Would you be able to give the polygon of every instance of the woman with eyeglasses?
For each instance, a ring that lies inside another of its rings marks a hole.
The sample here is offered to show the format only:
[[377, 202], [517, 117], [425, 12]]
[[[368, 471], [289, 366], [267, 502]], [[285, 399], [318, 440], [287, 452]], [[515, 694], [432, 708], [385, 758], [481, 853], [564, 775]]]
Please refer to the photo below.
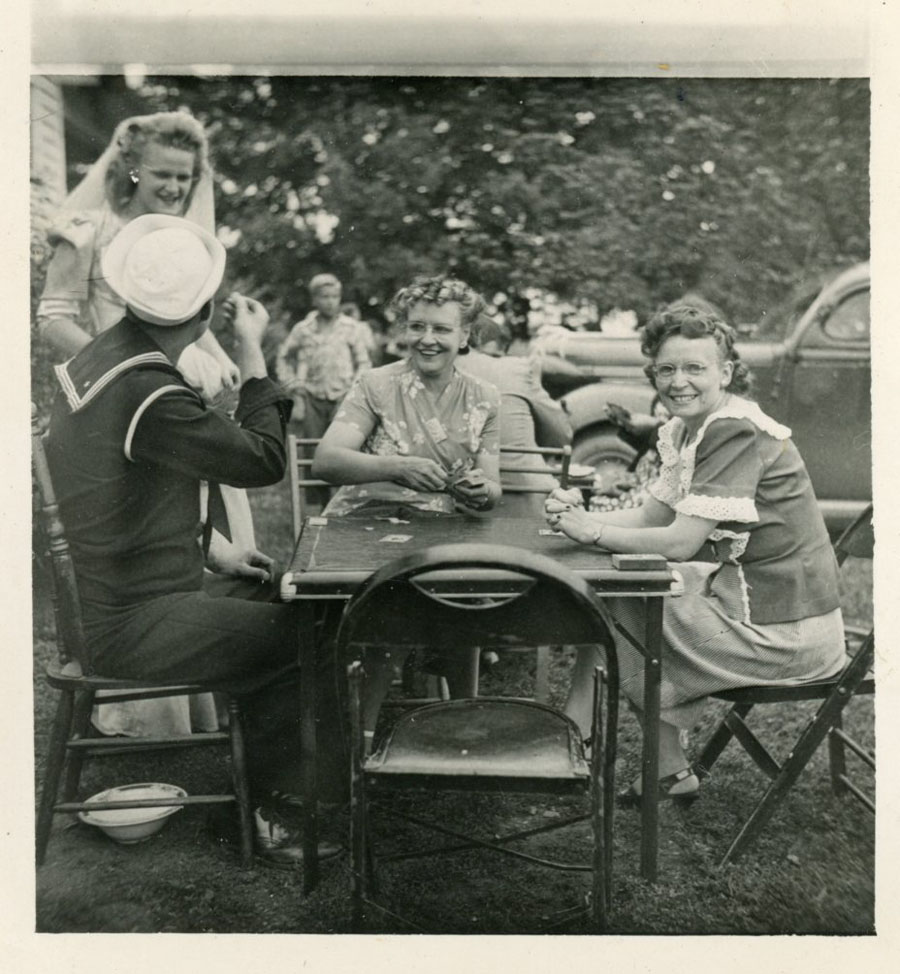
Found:
[[[750, 377], [734, 346], [734, 331], [711, 311], [680, 303], [660, 311], [646, 326], [641, 349], [650, 361], [645, 370], [671, 418], [659, 431], [660, 476], [642, 507], [600, 514], [584, 511], [578, 491], [554, 491], [544, 504], [548, 522], [577, 542], [611, 552], [660, 554], [677, 565], [686, 587], [684, 596], [665, 600], [658, 798], [686, 802], [695, 798], [700, 784], [682, 747], [685, 734], [698, 721], [707, 693], [747, 685], [792, 685], [833, 676], [844, 664], [843, 626], [839, 605], [836, 559], [806, 469], [787, 428], [768, 416], [749, 397]], [[586, 734], [590, 726], [592, 670], [597, 661], [592, 650], [579, 650], [566, 709]], [[623, 691], [637, 710], [643, 703], [643, 657], [610, 625], [619, 658]], [[631, 632], [642, 634], [643, 602], [635, 599], [604, 599], [609, 614]], [[639, 776], [619, 798], [623, 804], [637, 804], [641, 794]]]

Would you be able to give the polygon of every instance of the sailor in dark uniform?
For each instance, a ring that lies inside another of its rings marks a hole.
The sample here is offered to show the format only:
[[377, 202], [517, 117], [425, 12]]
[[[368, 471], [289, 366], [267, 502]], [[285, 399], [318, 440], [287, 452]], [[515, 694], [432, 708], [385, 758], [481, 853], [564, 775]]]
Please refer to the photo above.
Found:
[[[212, 300], [225, 272], [225, 249], [211, 234], [184, 218], [148, 214], [129, 222], [111, 243], [103, 259], [103, 274], [128, 307], [124, 318], [56, 370], [62, 391], [53, 407], [46, 449], [76, 570], [86, 630], [97, 671], [107, 676], [177, 682], [200, 680], [245, 692], [246, 734], [260, 853], [284, 865], [303, 861], [300, 845], [271, 794], [300, 791], [297, 647], [290, 607], [276, 602], [271, 560], [256, 550], [235, 553], [230, 562], [205, 570], [199, 484], [208, 481], [212, 508], [218, 483], [248, 488], [278, 483], [286, 469], [285, 432], [292, 402], [267, 375], [261, 345], [269, 315], [257, 301], [234, 293], [224, 307], [234, 329], [242, 384], [234, 421], [208, 408], [174, 366], [180, 353], [205, 332], [212, 315]], [[339, 710], [327, 659], [319, 665], [321, 787], [325, 797], [339, 798], [344, 778]]]

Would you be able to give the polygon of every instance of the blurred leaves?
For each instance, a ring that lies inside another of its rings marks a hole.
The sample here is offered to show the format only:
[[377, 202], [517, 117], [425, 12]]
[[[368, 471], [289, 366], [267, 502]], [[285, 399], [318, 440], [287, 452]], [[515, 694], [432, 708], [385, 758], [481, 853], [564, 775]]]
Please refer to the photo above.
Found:
[[396, 289], [416, 274], [452, 270], [491, 297], [502, 290], [514, 304], [528, 287], [551, 290], [564, 299], [593, 301], [600, 315], [614, 307], [633, 308], [641, 317], [687, 290], [701, 291], [736, 321], [756, 320], [801, 279], [868, 255], [869, 90], [866, 80], [296, 77], [148, 78], [139, 93], [150, 110], [187, 106], [210, 127], [218, 187], [217, 219], [231, 230], [230, 274], [299, 316], [309, 306], [304, 284], [318, 270], [331, 270], [345, 281], [346, 296], [377, 315]]

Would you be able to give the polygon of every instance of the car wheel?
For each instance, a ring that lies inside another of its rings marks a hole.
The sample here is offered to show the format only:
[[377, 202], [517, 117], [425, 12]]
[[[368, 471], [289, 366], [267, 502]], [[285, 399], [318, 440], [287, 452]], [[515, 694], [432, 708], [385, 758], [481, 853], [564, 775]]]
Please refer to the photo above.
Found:
[[620, 438], [615, 431], [607, 428], [602, 428], [587, 432], [579, 436], [573, 446], [572, 463], [594, 467], [595, 473], [595, 487], [601, 489], [611, 486], [623, 479], [628, 479], [628, 469], [636, 454], [635, 450]]

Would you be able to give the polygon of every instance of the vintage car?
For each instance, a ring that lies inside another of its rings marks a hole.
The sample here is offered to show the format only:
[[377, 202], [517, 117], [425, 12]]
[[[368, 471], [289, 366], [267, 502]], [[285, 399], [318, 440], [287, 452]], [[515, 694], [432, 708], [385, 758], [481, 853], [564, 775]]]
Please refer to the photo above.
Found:
[[[752, 337], [739, 343], [740, 354], [754, 373], [756, 399], [767, 413], [789, 426], [806, 463], [829, 528], [840, 529], [871, 497], [870, 312], [870, 274], [868, 262], [853, 266], [811, 292], [802, 293], [754, 327]], [[591, 332], [560, 334], [542, 346], [544, 385], [559, 396], [570, 418], [575, 432], [573, 462], [593, 467], [605, 481], [621, 473], [634, 456], [634, 449], [619, 435], [606, 410], [607, 403], [618, 404], [633, 412], [649, 412], [654, 392], [642, 370], [644, 363], [637, 336], [613, 337]]]

